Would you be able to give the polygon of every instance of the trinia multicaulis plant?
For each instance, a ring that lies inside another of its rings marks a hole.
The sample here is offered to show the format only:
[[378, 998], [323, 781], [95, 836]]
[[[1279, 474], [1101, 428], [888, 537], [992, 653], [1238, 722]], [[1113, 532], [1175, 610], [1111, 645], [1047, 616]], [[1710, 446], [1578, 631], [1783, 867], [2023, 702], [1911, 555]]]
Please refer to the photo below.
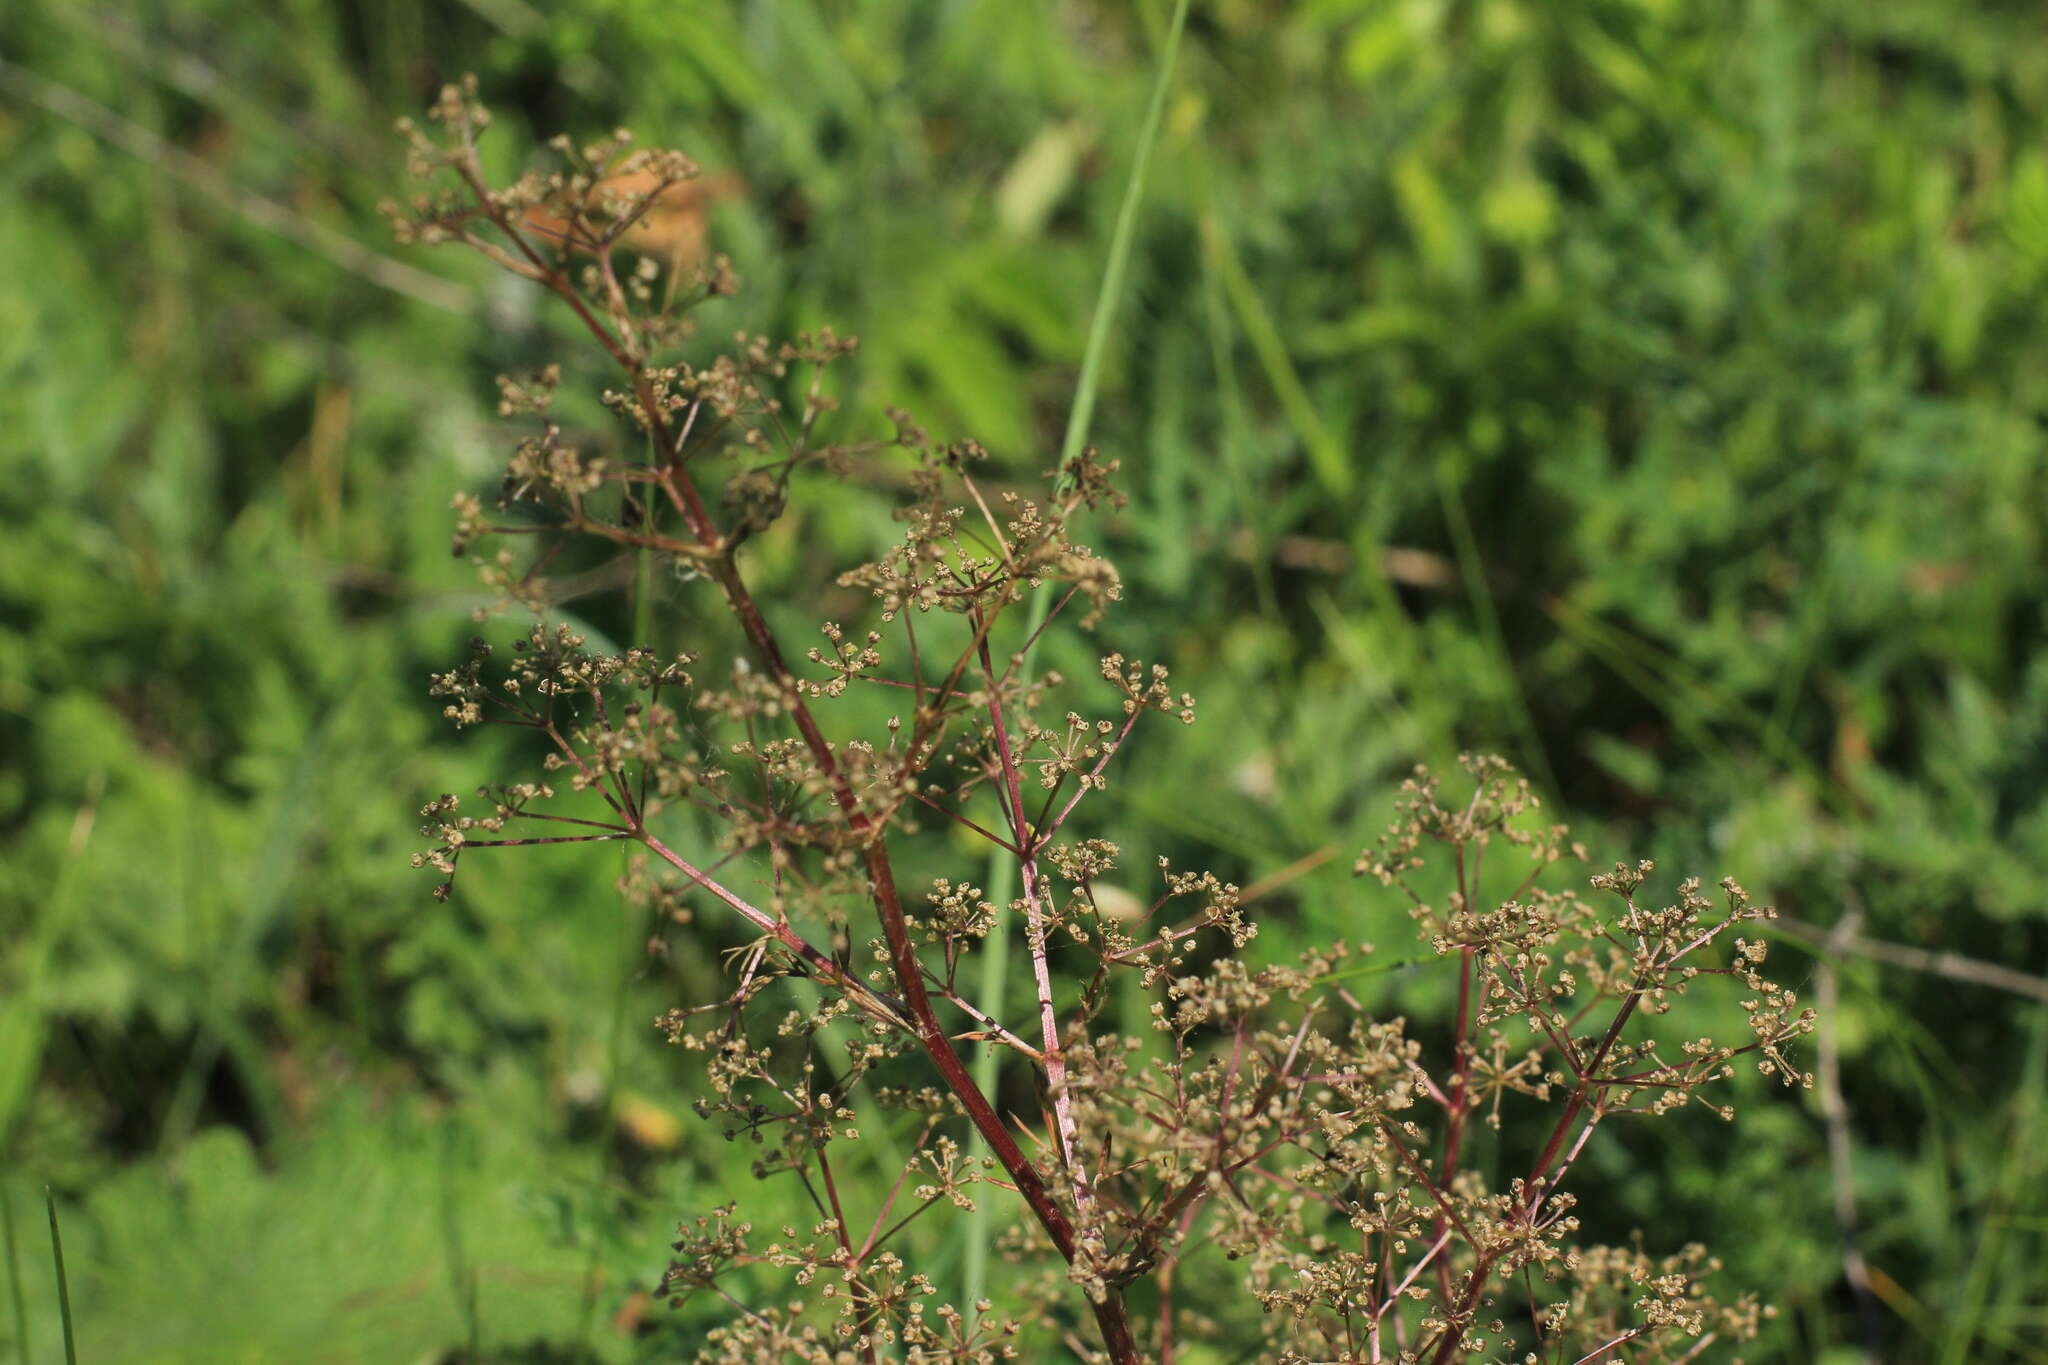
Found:
[[[606, 403], [650, 453], [642, 464], [585, 457], [549, 416], [558, 370], [501, 382], [503, 412], [531, 419], [492, 511], [458, 495], [458, 554], [491, 537], [527, 537], [543, 547], [529, 566], [502, 549], [482, 564], [487, 583], [540, 617], [500, 667], [485, 644], [432, 684], [454, 722], [524, 727], [547, 751], [534, 779], [485, 789], [477, 815], [446, 795], [424, 809], [442, 897], [469, 849], [615, 839], [637, 845], [628, 898], [656, 917], [714, 906], [744, 928], [724, 996], [678, 1005], [658, 1025], [705, 1064], [700, 1110], [761, 1149], [755, 1172], [800, 1183], [816, 1221], [763, 1233], [730, 1205], [683, 1223], [663, 1296], [716, 1296], [729, 1314], [702, 1342], [701, 1361], [1177, 1360], [1196, 1342], [1283, 1362], [1675, 1361], [1754, 1336], [1766, 1307], [1710, 1296], [1708, 1251], [1578, 1245], [1574, 1170], [1591, 1137], [1610, 1118], [1732, 1112], [1703, 1094], [1745, 1059], [1788, 1085], [1811, 1084], [1785, 1053], [1814, 1017], [1761, 972], [1766, 947], [1741, 926], [1773, 915], [1728, 880], [1714, 899], [1688, 880], [1667, 906], [1643, 899], [1648, 862], [1592, 877], [1595, 900], [1544, 885], [1555, 865], [1584, 857], [1499, 759], [1469, 758], [1459, 798], [1419, 771], [1357, 871], [1396, 894], [1455, 984], [1455, 1016], [1416, 1035], [1362, 998], [1365, 948], [1334, 944], [1288, 962], [1260, 962], [1244, 893], [1212, 875], [1163, 867], [1150, 906], [1111, 893], [1118, 845], [1075, 833], [1077, 811], [1097, 817], [1110, 765], [1140, 728], [1194, 721], [1163, 668], [1105, 656], [1094, 712], [1054, 702], [1064, 680], [1029, 670], [1031, 595], [1090, 630], [1120, 596], [1116, 571], [1073, 537], [1080, 517], [1122, 501], [1093, 452], [1056, 471], [1048, 497], [994, 491], [976, 471], [979, 447], [935, 444], [900, 412], [887, 439], [831, 443], [823, 372], [855, 344], [826, 333], [685, 363], [691, 307], [734, 286], [722, 260], [679, 280], [624, 257], [633, 224], [698, 168], [679, 152], [635, 150], [624, 132], [585, 148], [555, 139], [561, 168], [493, 187], [475, 150], [488, 119], [471, 83], [443, 92], [429, 131], [402, 124], [429, 190], [391, 214], [403, 241], [463, 243], [560, 298], [619, 372]], [[895, 457], [910, 467], [900, 541], [837, 580], [871, 598], [868, 625], [824, 624], [818, 647], [785, 646], [741, 573], [741, 553], [820, 469], [842, 476]], [[714, 683], [692, 655], [600, 654], [546, 615], [550, 557], [578, 540], [654, 557], [722, 604], [737, 662]], [[1021, 896], [994, 905], [964, 876], [906, 886], [898, 871], [922, 824], [959, 826], [1015, 863]], [[1008, 1268], [1000, 1298], [963, 1304], [934, 1217], [999, 1200]], [[1659, 1039], [1650, 1025], [1697, 982], [1735, 987], [1740, 1042]], [[971, 1001], [962, 972], [1001, 916], [1024, 931], [1014, 1001]], [[975, 1082], [968, 1058], [987, 1047], [1033, 1073], [1038, 1113], [1007, 1112]], [[894, 1182], [848, 1176], [878, 1129], [907, 1154]], [[858, 689], [897, 703], [870, 735], [850, 734]], [[1116, 1031], [1131, 993], [1150, 1002], [1149, 1030]]]

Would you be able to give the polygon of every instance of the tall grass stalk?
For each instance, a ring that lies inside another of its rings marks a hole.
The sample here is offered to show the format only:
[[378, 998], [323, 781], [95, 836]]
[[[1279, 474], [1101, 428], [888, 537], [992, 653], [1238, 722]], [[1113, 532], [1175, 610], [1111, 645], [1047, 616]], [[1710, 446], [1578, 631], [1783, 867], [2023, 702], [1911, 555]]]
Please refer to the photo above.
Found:
[[75, 1339], [67, 1276], [57, 1210], [51, 1190], [45, 1186], [45, 1199], [50, 1231], [54, 1269], [63, 1337], [66, 1365], [76, 1365]]

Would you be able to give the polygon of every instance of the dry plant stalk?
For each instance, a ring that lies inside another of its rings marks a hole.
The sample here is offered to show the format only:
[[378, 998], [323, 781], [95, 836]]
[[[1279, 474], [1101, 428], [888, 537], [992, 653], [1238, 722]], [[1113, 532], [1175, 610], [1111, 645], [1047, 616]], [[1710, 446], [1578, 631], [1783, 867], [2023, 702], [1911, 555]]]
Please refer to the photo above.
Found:
[[[470, 84], [443, 92], [432, 135], [408, 125], [415, 173], [439, 186], [391, 214], [403, 241], [464, 243], [561, 298], [621, 372], [607, 403], [650, 447], [645, 464], [586, 459], [548, 415], [559, 371], [501, 381], [503, 410], [534, 422], [511, 459], [496, 510], [458, 495], [458, 553], [489, 537], [532, 536], [547, 546], [529, 567], [500, 549], [481, 568], [504, 602], [547, 611], [543, 566], [561, 543], [592, 537], [662, 558], [720, 595], [744, 651], [728, 677], [698, 679], [696, 656], [594, 655], [568, 627], [535, 623], [500, 668], [484, 643], [432, 685], [452, 720], [529, 728], [549, 750], [538, 779], [486, 789], [476, 816], [445, 795], [424, 810], [443, 897], [469, 849], [617, 839], [639, 846], [627, 896], [658, 915], [712, 902], [747, 926], [727, 996], [672, 1009], [658, 1024], [708, 1072], [699, 1110], [763, 1151], [755, 1171], [800, 1181], [819, 1218], [764, 1237], [731, 1205], [684, 1224], [663, 1294], [720, 1296], [732, 1314], [702, 1345], [702, 1361], [985, 1361], [1066, 1351], [1119, 1364], [1173, 1359], [1192, 1342], [1260, 1342], [1277, 1361], [1678, 1361], [1754, 1335], [1763, 1307], [1710, 1295], [1707, 1251], [1577, 1246], [1573, 1164], [1610, 1117], [1728, 1109], [1701, 1096], [1745, 1057], [1790, 1086], [1811, 1084], [1785, 1053], [1814, 1017], [1760, 971], [1766, 947], [1740, 927], [1773, 914], [1727, 880], [1714, 901], [1688, 880], [1665, 907], [1641, 898], [1649, 863], [1592, 877], [1600, 903], [1544, 885], [1555, 865], [1584, 857], [1499, 759], [1469, 758], [1462, 801], [1419, 770], [1359, 872], [1399, 892], [1458, 987], [1444, 1054], [1355, 995], [1369, 948], [1340, 945], [1264, 966], [1244, 953], [1257, 931], [1234, 884], [1165, 866], [1149, 907], [1116, 893], [1117, 845], [1076, 831], [1144, 718], [1193, 723], [1195, 705], [1156, 667], [1108, 654], [1096, 712], [1054, 706], [1058, 675], [1027, 676], [1014, 607], [1042, 590], [1090, 629], [1121, 594], [1114, 569], [1073, 537], [1077, 517], [1122, 501], [1093, 451], [1061, 471], [1046, 500], [992, 493], [975, 475], [979, 446], [935, 444], [900, 412], [887, 439], [826, 442], [824, 371], [855, 344], [824, 332], [783, 346], [752, 338], [702, 366], [661, 358], [689, 335], [688, 309], [734, 286], [722, 259], [655, 294], [659, 268], [616, 264], [638, 221], [696, 170], [681, 154], [555, 141], [564, 169], [492, 188], [475, 151], [487, 118]], [[780, 516], [801, 473], [896, 447], [915, 465], [900, 542], [837, 581], [873, 594], [869, 627], [822, 626], [822, 643], [792, 660], [739, 571], [741, 546]], [[911, 1262], [929, 1212], [1015, 1200], [1007, 1302], [946, 1303], [941, 1278]], [[926, 819], [956, 824], [1017, 860], [1022, 897], [996, 906], [965, 881], [902, 886], [896, 862]], [[992, 1018], [965, 997], [962, 970], [1000, 914], [1025, 925], [1031, 1004], [1014, 1019]], [[1659, 1041], [1647, 1024], [1703, 977], [1740, 988], [1740, 1041]], [[1007, 1115], [974, 1083], [962, 1047], [1000, 1047], [1034, 1074], [1042, 1113]], [[894, 1185], [848, 1180], [861, 1125], [889, 1123], [914, 1136]], [[857, 688], [899, 703], [872, 735], [835, 730]], [[1533, 1156], [1500, 1188], [1470, 1158], [1479, 1140]], [[1146, 1036], [1117, 1033], [1110, 1004], [1132, 988], [1153, 1003]], [[808, 978], [823, 1005], [792, 1010], [785, 977]]]

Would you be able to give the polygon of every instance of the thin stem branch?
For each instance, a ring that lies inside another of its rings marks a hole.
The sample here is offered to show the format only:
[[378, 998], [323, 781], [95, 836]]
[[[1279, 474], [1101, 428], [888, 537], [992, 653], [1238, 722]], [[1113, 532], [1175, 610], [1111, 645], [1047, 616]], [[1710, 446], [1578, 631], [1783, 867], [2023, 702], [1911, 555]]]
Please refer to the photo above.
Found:
[[1030, 829], [1024, 817], [1019, 775], [1006, 725], [999, 687], [983, 629], [978, 651], [989, 689], [988, 709], [1016, 846], [1027, 919], [1026, 933], [1037, 994], [1043, 1047], [1043, 1062], [1051, 1100], [1053, 1125], [1063, 1165], [1068, 1170], [1077, 1207], [1086, 1208], [1093, 1198], [1087, 1172], [1078, 1155], [1078, 1129], [1073, 1117], [1047, 951], [1049, 906], [1043, 906], [1037, 857], [1041, 837]]

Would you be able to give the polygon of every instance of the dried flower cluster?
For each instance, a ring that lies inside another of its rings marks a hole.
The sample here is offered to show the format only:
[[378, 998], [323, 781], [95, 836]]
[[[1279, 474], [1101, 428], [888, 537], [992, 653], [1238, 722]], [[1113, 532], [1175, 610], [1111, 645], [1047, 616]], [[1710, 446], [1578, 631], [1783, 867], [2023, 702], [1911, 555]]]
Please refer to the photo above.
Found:
[[[1399, 894], [1457, 987], [1455, 1019], [1414, 1030], [1364, 999], [1370, 948], [1337, 944], [1287, 964], [1259, 961], [1246, 894], [1212, 875], [1164, 867], [1149, 906], [1119, 890], [1117, 844], [1076, 832], [1137, 729], [1196, 717], [1163, 668], [1108, 654], [1092, 702], [1056, 704], [1065, 680], [1035, 673], [1015, 608], [1039, 592], [1092, 627], [1120, 594], [1116, 571], [1074, 537], [1077, 517], [1116, 499], [1113, 465], [1085, 455], [1039, 500], [984, 487], [975, 444], [937, 445], [900, 413], [886, 440], [825, 443], [823, 372], [854, 343], [825, 333], [782, 346], [742, 336], [734, 352], [697, 365], [671, 358], [693, 303], [733, 287], [721, 260], [682, 281], [615, 261], [641, 214], [696, 168], [680, 154], [554, 143], [567, 168], [492, 189], [474, 149], [486, 115], [466, 87], [445, 92], [433, 135], [411, 128], [416, 173], [446, 185], [391, 213], [406, 240], [464, 242], [560, 297], [620, 370], [607, 402], [650, 451], [641, 463], [584, 457], [549, 416], [558, 370], [501, 382], [504, 412], [534, 423], [510, 460], [496, 508], [458, 496], [457, 553], [508, 535], [543, 544], [527, 564], [500, 550], [481, 567], [503, 599], [546, 612], [552, 591], [539, 571], [563, 543], [595, 539], [662, 558], [721, 598], [743, 660], [715, 679], [690, 655], [596, 654], [564, 626], [534, 625], [499, 666], [485, 643], [432, 684], [450, 720], [528, 728], [547, 748], [539, 779], [486, 790], [482, 815], [444, 795], [423, 812], [443, 896], [469, 848], [611, 840], [639, 846], [628, 895], [663, 917], [718, 911], [747, 926], [724, 998], [677, 1005], [658, 1025], [704, 1063], [699, 1113], [756, 1152], [756, 1174], [799, 1182], [817, 1210], [811, 1225], [755, 1228], [731, 1205], [684, 1224], [663, 1292], [720, 1296], [732, 1313], [702, 1346], [703, 1361], [988, 1361], [1061, 1350], [1121, 1363], [1172, 1359], [1192, 1342], [1260, 1342], [1275, 1361], [1678, 1360], [1754, 1334], [1761, 1307], [1711, 1297], [1708, 1253], [1579, 1245], [1574, 1163], [1609, 1118], [1728, 1108], [1707, 1091], [1746, 1059], [1788, 1085], [1809, 1083], [1786, 1052], [1813, 1016], [1761, 972], [1765, 948], [1743, 926], [1772, 915], [1729, 881], [1715, 900], [1687, 881], [1668, 906], [1644, 897], [1648, 863], [1592, 877], [1595, 899], [1553, 888], [1552, 868], [1584, 856], [1498, 759], [1469, 759], [1463, 800], [1420, 771], [1358, 872]], [[825, 623], [817, 646], [787, 650], [739, 570], [741, 547], [783, 515], [799, 470], [835, 471], [894, 447], [913, 469], [900, 540], [838, 581], [873, 595], [869, 624]], [[913, 1263], [931, 1215], [990, 1199], [1016, 1211], [1003, 1303], [953, 1304], [949, 1272]], [[1022, 894], [999, 906], [965, 880], [902, 885], [897, 860], [921, 823], [954, 823], [1015, 861]], [[1027, 1006], [969, 1000], [961, 972], [1003, 916], [1024, 927]], [[1736, 1036], [1671, 1041], [1653, 1026], [1682, 994], [1707, 983], [1734, 988]], [[1036, 1080], [1037, 1113], [1006, 1113], [975, 1083], [964, 1053], [999, 1048]], [[893, 1184], [847, 1177], [878, 1129], [906, 1153]], [[1117, 1031], [1132, 993], [1150, 1003], [1150, 1029]], [[848, 715], [886, 713], [866, 735]]]

